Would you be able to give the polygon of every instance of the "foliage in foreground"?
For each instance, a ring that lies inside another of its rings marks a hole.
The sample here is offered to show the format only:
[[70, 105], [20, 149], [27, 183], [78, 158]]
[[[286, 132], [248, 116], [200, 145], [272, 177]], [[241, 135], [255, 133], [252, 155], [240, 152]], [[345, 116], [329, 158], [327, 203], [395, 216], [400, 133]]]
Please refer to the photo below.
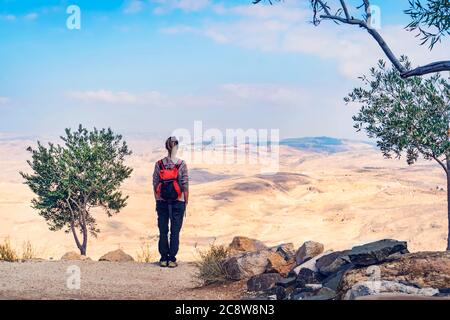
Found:
[[229, 251], [225, 246], [221, 245], [216, 245], [212, 244], [208, 249], [201, 251], [199, 249], [199, 259], [195, 263], [198, 270], [195, 275], [197, 279], [205, 285], [216, 283], [222, 283], [228, 280], [228, 275], [226, 271], [223, 266], [224, 260], [229, 257]]

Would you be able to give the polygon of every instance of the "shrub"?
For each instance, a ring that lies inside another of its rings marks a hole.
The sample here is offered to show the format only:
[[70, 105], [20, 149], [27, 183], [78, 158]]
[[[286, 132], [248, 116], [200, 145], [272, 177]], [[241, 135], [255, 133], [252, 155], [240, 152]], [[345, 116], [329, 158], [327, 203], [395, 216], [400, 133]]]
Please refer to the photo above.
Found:
[[2, 261], [15, 262], [19, 260], [17, 252], [11, 245], [9, 238], [5, 238], [3, 244], [0, 244], [0, 261]]
[[228, 275], [223, 265], [224, 260], [229, 257], [229, 253], [228, 249], [221, 245], [220, 246], [212, 244], [209, 248], [203, 251], [199, 250], [199, 259], [194, 263], [198, 270], [195, 276], [199, 280], [205, 285], [216, 283], [223, 283], [229, 279]]
[[37, 254], [36, 250], [33, 246], [30, 241], [27, 241], [23, 243], [22, 248], [22, 260], [28, 260], [37, 258]]
[[155, 258], [152, 252], [150, 243], [148, 242], [146, 242], [141, 245], [141, 249], [140, 250], [137, 254], [137, 261], [140, 262], [145, 263], [149, 263], [155, 260]]

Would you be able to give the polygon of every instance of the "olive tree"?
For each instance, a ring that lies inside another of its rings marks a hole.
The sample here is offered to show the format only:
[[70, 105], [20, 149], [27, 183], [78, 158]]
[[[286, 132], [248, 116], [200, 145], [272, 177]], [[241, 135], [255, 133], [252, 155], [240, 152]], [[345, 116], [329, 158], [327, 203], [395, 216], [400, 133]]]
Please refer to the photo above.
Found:
[[120, 190], [121, 183], [131, 175], [132, 169], [124, 164], [125, 159], [131, 152], [121, 135], [114, 134], [111, 128], [89, 131], [81, 126], [75, 131], [66, 128], [65, 136], [61, 136], [63, 146], [50, 143], [46, 147], [38, 140], [36, 150], [30, 147], [26, 150], [31, 151], [32, 159], [27, 161], [32, 170], [32, 173], [19, 172], [27, 184], [36, 196], [32, 201], [32, 205], [47, 222], [50, 230], [55, 231], [63, 229], [68, 233], [72, 233], [76, 244], [82, 255], [86, 255], [88, 238], [88, 233], [95, 237], [100, 231], [97, 225], [92, 209], [96, 207], [103, 208], [105, 213], [110, 217], [125, 207], [128, 196], [124, 196]]
[[[344, 99], [346, 103], [357, 103], [361, 105], [359, 112], [353, 118], [355, 123], [354, 127], [359, 131], [363, 130], [367, 132], [368, 137], [377, 139], [377, 144], [383, 154], [386, 158], [406, 156], [406, 160], [409, 165], [414, 164], [421, 156], [428, 160], [434, 161], [441, 166], [446, 175], [447, 181], [447, 192], [449, 233], [446, 250], [450, 250], [450, 142], [448, 138], [450, 114], [450, 83], [439, 74], [428, 77], [414, 77], [403, 79], [399, 71], [394, 68], [387, 68], [385, 61], [380, 61], [377, 67], [370, 70], [370, 75], [361, 77], [364, 87], [356, 88]], [[404, 56], [399, 59], [406, 71], [411, 69], [411, 64]]]

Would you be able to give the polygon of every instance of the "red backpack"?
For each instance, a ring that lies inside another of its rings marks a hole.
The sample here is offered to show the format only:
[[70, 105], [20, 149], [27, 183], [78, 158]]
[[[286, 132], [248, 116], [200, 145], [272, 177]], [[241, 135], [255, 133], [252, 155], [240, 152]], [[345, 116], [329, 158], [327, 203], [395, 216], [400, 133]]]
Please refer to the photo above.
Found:
[[160, 171], [159, 173], [160, 177], [160, 181], [157, 187], [156, 192], [159, 197], [164, 200], [170, 202], [175, 201], [180, 199], [182, 195], [182, 191], [178, 182], [178, 175], [180, 166], [182, 162], [178, 161], [173, 168], [170, 169], [166, 168], [162, 160], [158, 160], [158, 164]]

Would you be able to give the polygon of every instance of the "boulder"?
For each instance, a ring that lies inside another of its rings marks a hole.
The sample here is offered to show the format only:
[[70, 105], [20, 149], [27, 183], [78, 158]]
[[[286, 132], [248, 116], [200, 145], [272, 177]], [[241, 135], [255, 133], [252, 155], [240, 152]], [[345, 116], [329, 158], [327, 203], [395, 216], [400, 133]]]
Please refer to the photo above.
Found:
[[268, 264], [268, 258], [274, 252], [269, 250], [261, 250], [261, 251], [245, 253], [235, 256], [233, 256], [225, 260], [223, 264], [224, 269], [227, 275], [230, 280], [239, 280], [249, 278], [255, 275], [259, 274], [264, 273]]
[[255, 292], [268, 290], [272, 288], [278, 281], [282, 279], [281, 275], [277, 273], [263, 273], [265, 274], [261, 274], [253, 276], [247, 281], [247, 290], [250, 291], [255, 291]]
[[[342, 286], [344, 292], [349, 290], [357, 283], [372, 280], [385, 280], [406, 283], [420, 287], [445, 288], [450, 288], [450, 251], [445, 252], [424, 252], [404, 254], [399, 258], [387, 261], [378, 265], [374, 266], [360, 268], [348, 271], [344, 276]], [[374, 268], [377, 268], [375, 277], [373, 272]]]
[[287, 296], [286, 288], [282, 286], [278, 286], [278, 284], [275, 288], [275, 294], [277, 298], [277, 300], [282, 300], [286, 298]]
[[306, 268], [302, 268], [299, 272], [296, 279], [296, 287], [301, 287], [299, 288], [305, 287], [310, 284], [320, 284], [324, 280], [324, 276], [319, 273]]
[[358, 246], [353, 247], [351, 251], [348, 253], [349, 261], [356, 266], [367, 266], [380, 263], [385, 261], [391, 256], [398, 253], [403, 254], [408, 253], [407, 242], [388, 239], [382, 240]]
[[109, 252], [102, 256], [99, 260], [99, 261], [118, 262], [130, 262], [134, 261], [133, 257], [127, 254], [122, 250], [121, 249], [117, 249], [117, 250]]
[[324, 279], [322, 283], [323, 287], [326, 287], [333, 290], [334, 291], [338, 292], [341, 286], [343, 279], [343, 278], [347, 271], [353, 267], [352, 265], [348, 264], [341, 269], [337, 272]]
[[439, 294], [439, 290], [432, 288], [418, 288], [415, 286], [409, 286], [398, 282], [382, 280], [383, 281], [370, 281], [360, 282], [354, 285], [351, 289], [347, 291], [344, 297], [344, 300], [353, 300], [359, 297], [374, 295], [390, 294], [399, 295], [413, 295], [426, 296], [430, 297]]
[[302, 300], [332, 300], [336, 298], [337, 297], [337, 293], [333, 290], [329, 288], [325, 287], [324, 287], [314, 292], [314, 293], [303, 298]]
[[306, 287], [304, 288], [298, 288], [294, 290], [290, 296], [291, 301], [292, 300], [332, 300], [336, 298], [337, 297], [337, 293], [332, 290], [328, 288], [321, 288], [323, 287], [317, 288]]
[[271, 248], [271, 250], [274, 250], [279, 254], [287, 261], [295, 261], [295, 256], [294, 247], [292, 243], [286, 243]]
[[290, 258], [288, 256], [283, 256], [277, 251], [275, 252], [271, 252], [267, 259], [268, 259], [268, 263], [266, 268], [266, 272], [269, 273], [278, 273], [284, 276], [286, 276], [291, 270], [294, 266], [296, 262], [292, 259], [293, 260], [285, 260], [285, 257], [286, 257]]
[[325, 255], [319, 258], [316, 263], [317, 268], [320, 273], [326, 276], [329, 276], [348, 266], [350, 263], [348, 255], [350, 250], [343, 251], [333, 252], [327, 255]]
[[290, 300], [302, 300], [306, 297], [314, 294], [314, 292], [316, 292], [320, 289], [316, 289], [308, 287], [303, 287], [305, 288], [295, 288], [291, 294], [289, 295]]
[[324, 245], [318, 242], [311, 241], [307, 241], [298, 249], [295, 255], [295, 259], [298, 266], [299, 265], [324, 252]]
[[67, 261], [76, 260], [83, 261], [87, 261], [91, 260], [91, 259], [85, 256], [79, 254], [79, 253], [72, 251], [65, 253], [61, 258], [60, 260]]
[[234, 255], [235, 254], [239, 254], [245, 252], [254, 252], [256, 251], [268, 249], [268, 247], [262, 242], [258, 240], [249, 238], [247, 237], [240, 236], [236, 236], [229, 245], [228, 247], [230, 254]]
[[318, 269], [316, 265], [317, 261], [318, 260], [322, 257], [331, 253], [331, 251], [327, 251], [303, 263], [302, 264], [297, 266], [292, 270], [292, 274], [297, 275], [299, 274], [300, 270], [304, 269], [308, 269], [314, 271], [314, 272], [318, 272]]
[[293, 286], [296, 284], [296, 277], [290, 277], [286, 278], [283, 278], [276, 283], [277, 286], [282, 286], [280, 287], [287, 288]]

